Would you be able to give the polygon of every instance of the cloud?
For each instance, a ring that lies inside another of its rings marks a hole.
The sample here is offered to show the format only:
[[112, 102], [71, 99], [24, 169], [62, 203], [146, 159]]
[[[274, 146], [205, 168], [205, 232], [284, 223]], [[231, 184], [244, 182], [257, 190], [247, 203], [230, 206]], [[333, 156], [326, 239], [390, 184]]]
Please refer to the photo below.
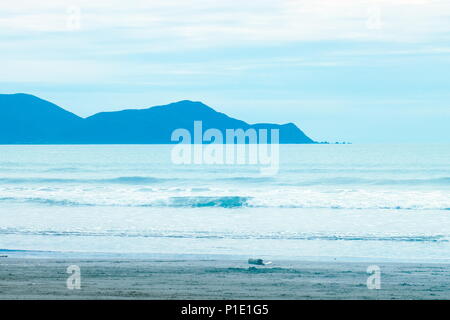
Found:
[[156, 0], [148, 1], [140, 0], [118, 1], [86, 0], [56, 1], [46, 0], [37, 2], [32, 0], [19, 0], [3, 5], [3, 13], [0, 17], [0, 28], [2, 34], [33, 32], [69, 32], [68, 24], [78, 14], [72, 8], [80, 8], [80, 31], [87, 33], [101, 30], [118, 36], [122, 40], [134, 41], [151, 40], [163, 43], [166, 49], [172, 50], [173, 46], [163, 42], [165, 38], [178, 45], [190, 47], [215, 46], [229, 46], [252, 43], [309, 41], [350, 39], [357, 41], [377, 40], [382, 41], [420, 41], [445, 37], [450, 24], [447, 14], [450, 10], [450, 2], [433, 0], [305, 0], [277, 0], [247, 1], [227, 0], [217, 1], [195, 0]]
[[[305, 66], [330, 67], [361, 63], [361, 56], [387, 54], [412, 54], [427, 50], [447, 50], [445, 45], [426, 47], [417, 44], [448, 42], [450, 21], [445, 15], [450, 12], [450, 2], [434, 0], [274, 0], [245, 1], [231, 0], [212, 1], [208, 0], [109, 0], [17, 0], [3, 3], [0, 18], [0, 56], [6, 65], [0, 80], [42, 79], [72, 81], [79, 79], [107, 79], [116, 76], [128, 78], [149, 76], [163, 73], [175, 75], [233, 75], [250, 70], [287, 66], [298, 67]], [[231, 63], [224, 55], [209, 63], [202, 61], [196, 64], [186, 61], [165, 62], [165, 53], [177, 54], [181, 57], [216, 49], [264, 48], [303, 43], [322, 43], [327, 41], [345, 43], [396, 43], [413, 44], [413, 47], [393, 49], [383, 45], [376, 49], [357, 49], [350, 47], [333, 55], [334, 47], [325, 55], [322, 50], [312, 53], [296, 52], [292, 58], [288, 49], [282, 53], [282, 57], [271, 56], [260, 59], [254, 55], [250, 58], [236, 57]], [[134, 62], [134, 55], [155, 54], [149, 61], [141, 60]], [[44, 73], [47, 67], [55, 74]]]
[[[183, 80], [209, 82], [208, 78], [247, 79], [264, 73], [273, 76], [292, 70], [291, 78], [295, 79], [294, 71], [303, 68], [329, 68], [352, 66], [398, 65], [402, 56], [415, 54], [444, 56], [448, 54], [448, 32], [450, 28], [450, 2], [445, 0], [261, 0], [257, 1], [225, 0], [216, 1], [204, 0], [130, 0], [126, 1], [82, 0], [17, 0], [3, 4], [0, 16], [0, 55], [3, 64], [0, 82], [12, 82], [83, 83], [89, 82], [172, 83]], [[307, 48], [305, 52], [298, 48], [291, 53], [291, 47], [303, 43]], [[234, 55], [228, 56], [226, 51], [231, 49]], [[271, 48], [284, 48], [277, 52]], [[338, 44], [326, 47], [325, 43]]]

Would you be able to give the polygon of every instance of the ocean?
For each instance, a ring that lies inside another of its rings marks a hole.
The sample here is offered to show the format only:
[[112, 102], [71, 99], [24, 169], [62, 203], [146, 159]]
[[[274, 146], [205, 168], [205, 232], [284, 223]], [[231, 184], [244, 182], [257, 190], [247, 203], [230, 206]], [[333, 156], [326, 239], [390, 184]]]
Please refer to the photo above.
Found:
[[450, 260], [450, 144], [420, 144], [355, 144], [351, 145], [281, 145], [280, 150], [280, 166], [277, 175], [262, 176], [258, 165], [238, 165], [174, 164], [171, 160], [171, 145], [44, 145], [0, 146], [0, 251], [9, 252], [101, 255], [238, 257], [278, 259], [405, 261], [441, 262]]

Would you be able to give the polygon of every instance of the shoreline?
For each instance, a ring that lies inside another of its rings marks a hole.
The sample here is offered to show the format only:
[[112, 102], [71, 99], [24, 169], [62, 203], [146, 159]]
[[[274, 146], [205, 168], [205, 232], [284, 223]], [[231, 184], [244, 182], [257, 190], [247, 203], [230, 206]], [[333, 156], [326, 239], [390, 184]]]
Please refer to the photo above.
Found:
[[[446, 263], [343, 262], [297, 261], [279, 260], [267, 266], [249, 265], [246, 260], [203, 259], [197, 258], [178, 259], [84, 258], [67, 257], [51, 258], [32, 258], [7, 256], [0, 258], [0, 300], [11, 299], [179, 299], [199, 300], [208, 299], [250, 299], [254, 300], [265, 299], [277, 300], [302, 299], [450, 299], [450, 264]], [[372, 265], [380, 266], [381, 274], [381, 289], [372, 291], [367, 288], [367, 279], [372, 275], [367, 272], [367, 268]], [[72, 275], [67, 272], [67, 268], [74, 265], [80, 268], [81, 290], [71, 290], [67, 288], [67, 279]]]
[[80, 260], [90, 259], [101, 260], [193, 260], [191, 261], [202, 260], [235, 261], [246, 261], [250, 258], [259, 258], [272, 261], [292, 262], [333, 263], [367, 263], [420, 264], [450, 264], [450, 258], [446, 259], [426, 259], [415, 258], [407, 259], [403, 258], [375, 257], [326, 256], [286, 256], [262, 255], [226, 254], [220, 254], [178, 253], [150, 253], [138, 252], [134, 253], [114, 252], [56, 251], [38, 250], [16, 249], [4, 249], [0, 248], [0, 257], [4, 258], [27, 259], [57, 259]]
[[187, 253], [183, 254], [161, 253], [133, 253], [111, 252], [79, 252], [69, 251], [65, 252], [59, 251], [22, 250], [0, 249], [0, 256], [16, 259], [36, 259], [55, 260], [59, 259], [76, 260], [87, 260], [91, 259], [98, 260], [124, 260], [128, 261], [147, 260], [151, 261], [154, 260], [171, 260], [182, 261], [186, 260], [190, 261], [205, 260], [217, 260], [230, 261], [245, 260], [246, 256], [240, 255], [212, 254], [191, 254]]

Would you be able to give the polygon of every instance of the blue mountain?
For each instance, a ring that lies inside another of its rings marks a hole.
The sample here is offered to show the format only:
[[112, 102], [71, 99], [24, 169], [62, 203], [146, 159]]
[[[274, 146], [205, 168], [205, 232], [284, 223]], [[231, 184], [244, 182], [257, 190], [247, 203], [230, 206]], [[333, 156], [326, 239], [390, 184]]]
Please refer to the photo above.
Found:
[[267, 123], [251, 124], [230, 117], [211, 108], [200, 102], [182, 101], [166, 105], [152, 107], [147, 109], [136, 109], [113, 112], [102, 112], [86, 118], [82, 118], [54, 104], [31, 95], [25, 94], [0, 94], [0, 144], [166, 144], [175, 143], [170, 140], [173, 130], [181, 127], [192, 131], [194, 121], [202, 121], [204, 130], [211, 128], [219, 129], [225, 134], [225, 129], [279, 129], [280, 137], [280, 143], [287, 143], [298, 144], [315, 142], [304, 134], [295, 124], [291, 123], [280, 125]]

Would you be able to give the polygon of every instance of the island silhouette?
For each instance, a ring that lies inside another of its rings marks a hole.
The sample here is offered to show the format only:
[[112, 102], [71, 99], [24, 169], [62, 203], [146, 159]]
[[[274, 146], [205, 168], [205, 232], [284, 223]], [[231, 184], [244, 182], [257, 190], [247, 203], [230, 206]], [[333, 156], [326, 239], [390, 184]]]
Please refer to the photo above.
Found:
[[202, 121], [203, 129], [215, 128], [225, 133], [225, 129], [279, 129], [279, 143], [286, 144], [307, 144], [316, 143], [293, 123], [279, 124], [264, 123], [250, 124], [244, 121], [232, 118], [223, 113], [218, 112], [203, 103], [185, 100], [166, 105], [156, 106], [145, 109], [130, 109], [113, 112], [100, 112], [84, 119], [50, 102], [29, 94], [20, 93], [16, 94], [0, 94], [0, 144], [174, 144], [171, 140], [171, 133], [178, 128], [193, 129], [194, 121]]

